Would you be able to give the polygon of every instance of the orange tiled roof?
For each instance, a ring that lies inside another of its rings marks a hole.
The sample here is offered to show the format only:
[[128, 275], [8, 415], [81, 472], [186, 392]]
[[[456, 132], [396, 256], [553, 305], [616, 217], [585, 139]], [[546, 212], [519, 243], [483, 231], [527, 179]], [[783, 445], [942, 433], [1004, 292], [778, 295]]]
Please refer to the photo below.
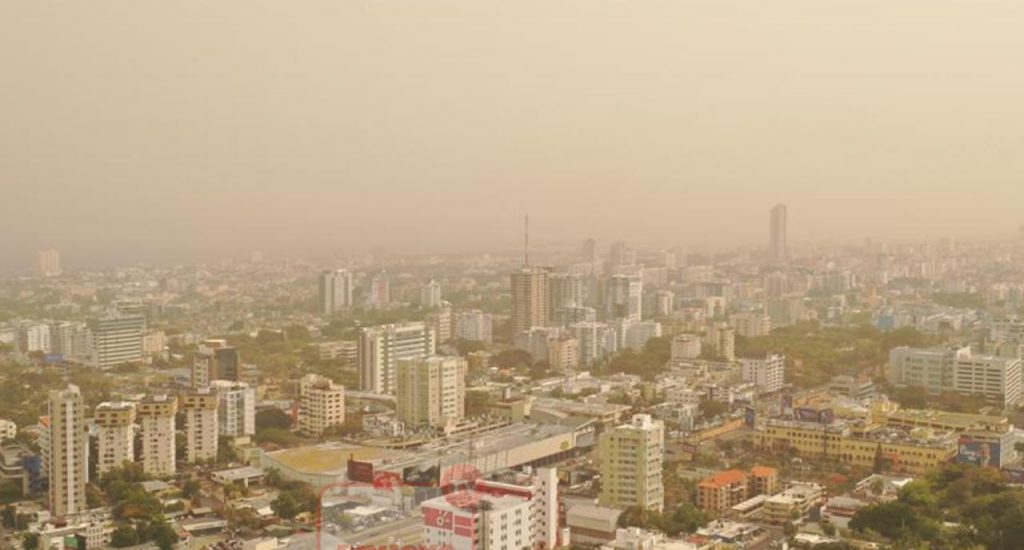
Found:
[[777, 469], [771, 467], [765, 466], [754, 466], [751, 470], [751, 474], [755, 476], [760, 477], [778, 475]]
[[747, 478], [747, 474], [745, 472], [738, 470], [726, 470], [702, 481], [699, 485], [710, 487], [718, 487], [730, 485], [743, 481]]

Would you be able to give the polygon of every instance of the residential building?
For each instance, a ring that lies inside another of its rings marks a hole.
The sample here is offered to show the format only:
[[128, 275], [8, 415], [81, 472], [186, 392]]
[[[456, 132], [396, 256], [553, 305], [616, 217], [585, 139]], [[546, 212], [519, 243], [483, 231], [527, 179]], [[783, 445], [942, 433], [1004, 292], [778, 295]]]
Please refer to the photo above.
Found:
[[639, 322], [642, 318], [642, 302], [643, 282], [639, 276], [631, 275], [614, 275], [608, 279], [606, 290], [606, 318], [611, 319], [626, 319]]
[[41, 277], [56, 277], [62, 274], [61, 260], [59, 252], [54, 249], [45, 249], [38, 251], [37, 256], [38, 272]]
[[318, 302], [320, 314], [329, 315], [350, 308], [354, 305], [353, 296], [354, 287], [352, 274], [348, 270], [338, 269], [321, 272], [319, 279], [319, 287]]
[[763, 359], [745, 358], [741, 359], [741, 372], [742, 380], [755, 384], [760, 392], [769, 393], [781, 390], [784, 384], [785, 374], [785, 356], [778, 354], [768, 354]]
[[399, 360], [397, 366], [397, 416], [409, 430], [424, 427], [442, 428], [465, 417], [465, 379], [467, 367], [466, 361], [459, 357], [430, 357], [417, 359]]
[[708, 513], [720, 514], [741, 503], [755, 496], [762, 495], [771, 495], [777, 491], [779, 482], [778, 471], [774, 468], [762, 466], [756, 466], [749, 472], [738, 470], [731, 470], [723, 471], [701, 481], [697, 488], [697, 506]]
[[579, 342], [576, 338], [566, 335], [562, 335], [547, 342], [547, 359], [551, 369], [558, 371], [568, 371], [577, 369], [579, 365]]
[[314, 374], [307, 374], [300, 380], [299, 389], [299, 430], [308, 436], [322, 437], [329, 429], [343, 425], [345, 418], [345, 390], [344, 386], [336, 384], [327, 377]]
[[642, 351], [650, 338], [660, 337], [662, 334], [662, 327], [660, 323], [655, 321], [642, 321], [632, 323], [627, 327], [625, 341], [626, 347], [635, 351]]
[[418, 359], [434, 355], [435, 351], [434, 331], [421, 322], [394, 324], [365, 328], [360, 331], [359, 345], [360, 389], [380, 394], [395, 394], [396, 362], [405, 359]]
[[423, 308], [431, 308], [440, 307], [442, 303], [442, 291], [440, 283], [432, 279], [422, 288], [420, 303]]
[[255, 434], [256, 390], [247, 383], [228, 380], [214, 380], [209, 384], [218, 397], [218, 433], [222, 436], [238, 437], [251, 436]]
[[456, 316], [455, 329], [457, 339], [472, 341], [483, 342], [489, 344], [492, 342], [492, 334], [493, 318], [490, 313], [485, 313], [479, 310], [460, 311]]
[[549, 309], [548, 302], [549, 297], [548, 280], [550, 270], [546, 268], [525, 267], [512, 273], [510, 277], [511, 285], [512, 304], [511, 323], [512, 334], [517, 334], [535, 327], [547, 326]]
[[673, 337], [670, 346], [671, 358], [674, 363], [676, 362], [696, 359], [701, 356], [702, 348], [702, 343], [700, 337], [696, 335], [683, 333]]
[[707, 330], [705, 338], [707, 346], [719, 357], [726, 361], [733, 361], [736, 359], [735, 354], [735, 329], [726, 323], [713, 323]]
[[368, 306], [372, 309], [379, 309], [388, 307], [391, 303], [390, 288], [390, 281], [386, 271], [382, 270], [371, 278], [368, 300]]
[[146, 321], [144, 316], [115, 314], [91, 320], [88, 326], [91, 340], [91, 363], [93, 367], [106, 368], [125, 363], [136, 362], [143, 360], [142, 345], [143, 337], [146, 331]]
[[58, 517], [77, 514], [86, 511], [85, 487], [88, 474], [88, 429], [84, 421], [84, 404], [81, 392], [76, 385], [68, 385], [64, 390], [54, 390], [49, 393], [48, 408], [49, 428], [47, 442], [49, 449], [46, 455], [48, 465], [49, 485], [49, 502], [51, 515]]
[[480, 479], [469, 481], [471, 487], [425, 501], [421, 505], [423, 520], [423, 537], [425, 545], [432, 548], [450, 548], [454, 550], [520, 550], [525, 549], [550, 550], [558, 546], [559, 507], [557, 470], [553, 468], [539, 468], [533, 476], [520, 475], [514, 482], [503, 482]]
[[888, 376], [890, 383], [899, 386], [921, 387], [932, 393], [951, 391], [980, 396], [1004, 407], [1016, 406], [1021, 401], [1021, 388], [1022, 366], [1021, 359], [1014, 357], [1003, 357], [974, 354], [969, 346], [955, 346], [948, 348], [917, 349], [906, 347], [896, 348], [890, 351], [890, 365]]
[[729, 324], [735, 328], [736, 334], [748, 338], [753, 338], [766, 336], [770, 333], [772, 326], [771, 321], [771, 317], [765, 314], [756, 312], [745, 312], [733, 314], [729, 316]]
[[653, 420], [650, 415], [636, 414], [630, 422], [608, 430], [601, 434], [599, 444], [600, 469], [602, 482], [599, 503], [603, 506], [623, 508], [634, 506], [661, 512], [664, 506], [664, 492], [662, 476], [662, 464], [664, 456], [664, 424], [660, 421]]
[[603, 361], [618, 350], [616, 333], [613, 329], [604, 323], [590, 322], [581, 322], [570, 325], [569, 330], [579, 342], [579, 362], [582, 367], [589, 367]]
[[825, 503], [825, 492], [823, 487], [815, 483], [803, 482], [793, 482], [789, 487], [780, 493], [769, 497], [764, 504], [762, 514], [763, 520], [769, 523], [780, 525], [805, 517], [813, 509], [818, 508]]
[[548, 310], [547, 317], [549, 321], [555, 319], [557, 311], [562, 308], [584, 306], [584, 286], [582, 278], [578, 275], [566, 273], [550, 273], [547, 280], [548, 292], [548, 298], [547, 302]]
[[140, 427], [141, 449], [140, 462], [145, 473], [156, 477], [164, 477], [176, 474], [176, 465], [175, 416], [177, 412], [177, 400], [172, 396], [159, 394], [147, 396], [135, 406]]
[[123, 467], [125, 463], [135, 463], [134, 440], [135, 407], [133, 403], [127, 402], [105, 402], [100, 404], [95, 408], [93, 422], [97, 432], [96, 443], [96, 454], [93, 460], [96, 474], [102, 476], [113, 469]]
[[441, 307], [427, 314], [424, 318], [425, 323], [433, 331], [434, 337], [435, 345], [448, 342], [452, 339], [455, 334], [455, 317], [451, 307], [444, 302]]
[[239, 355], [236, 348], [228, 345], [226, 340], [220, 339], [208, 339], [199, 345], [193, 361], [192, 377], [191, 381], [193, 390], [208, 387], [213, 380], [220, 380], [239, 381], [241, 377], [241, 367]]
[[180, 396], [180, 404], [184, 414], [186, 442], [186, 459], [188, 463], [215, 459], [217, 455], [219, 434], [218, 409], [219, 402], [217, 393], [208, 387], [195, 390]]

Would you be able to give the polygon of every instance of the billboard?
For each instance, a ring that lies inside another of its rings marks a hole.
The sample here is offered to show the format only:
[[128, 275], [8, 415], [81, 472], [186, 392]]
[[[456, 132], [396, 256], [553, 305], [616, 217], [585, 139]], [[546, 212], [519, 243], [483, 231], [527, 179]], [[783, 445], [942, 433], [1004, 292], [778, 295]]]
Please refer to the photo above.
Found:
[[453, 530], [453, 519], [451, 511], [441, 510], [424, 506], [422, 509], [424, 520], [424, 525], [449, 531]]
[[957, 462], [963, 464], [969, 464], [981, 467], [1000, 467], [1000, 452], [1001, 448], [999, 443], [994, 441], [980, 441], [965, 437], [961, 437], [958, 446]]
[[823, 409], [818, 409], [807, 407], [802, 407], [794, 409], [794, 418], [800, 421], [821, 423], [822, 424], [831, 424], [834, 420], [834, 414], [833, 410], [829, 408]]
[[754, 427], [756, 423], [756, 409], [751, 406], [745, 406], [744, 409], [744, 418], [745, 422], [748, 427]]
[[440, 483], [440, 466], [436, 464], [428, 466], [421, 464], [403, 468], [402, 478], [403, 484], [421, 487], [439, 487]]
[[372, 463], [358, 461], [350, 459], [348, 462], [347, 471], [347, 476], [349, 481], [353, 481], [367, 483], [374, 483], [374, 467]]

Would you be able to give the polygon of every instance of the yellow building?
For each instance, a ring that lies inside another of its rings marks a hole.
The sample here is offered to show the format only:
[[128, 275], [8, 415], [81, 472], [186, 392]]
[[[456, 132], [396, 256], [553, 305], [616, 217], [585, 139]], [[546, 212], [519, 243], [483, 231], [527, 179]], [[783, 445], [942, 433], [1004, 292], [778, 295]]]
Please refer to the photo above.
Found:
[[782, 452], [791, 449], [802, 457], [828, 457], [856, 467], [873, 468], [878, 460], [884, 461], [884, 468], [889, 471], [920, 475], [954, 458], [957, 452], [957, 438], [954, 432], [922, 428], [910, 429], [892, 426], [886, 427], [868, 424], [856, 425], [839, 422], [829, 425], [807, 422], [780, 420], [769, 420], [759, 435], [759, 443], [762, 449], [773, 452]]

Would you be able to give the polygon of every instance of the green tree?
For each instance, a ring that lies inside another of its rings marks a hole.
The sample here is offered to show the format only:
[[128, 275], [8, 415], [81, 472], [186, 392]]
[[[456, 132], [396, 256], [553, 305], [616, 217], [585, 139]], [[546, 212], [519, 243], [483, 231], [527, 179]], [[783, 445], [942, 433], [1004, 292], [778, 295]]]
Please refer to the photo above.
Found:
[[135, 528], [129, 525], [124, 525], [115, 529], [111, 534], [111, 546], [118, 548], [133, 546], [139, 544], [138, 532]]
[[21, 535], [22, 542], [22, 546], [24, 550], [37, 550], [39, 545], [39, 535], [35, 533], [31, 532], [26, 532]]
[[293, 420], [291, 416], [280, 409], [274, 407], [259, 410], [255, 416], [255, 428], [257, 431], [267, 429], [289, 430], [293, 424]]

